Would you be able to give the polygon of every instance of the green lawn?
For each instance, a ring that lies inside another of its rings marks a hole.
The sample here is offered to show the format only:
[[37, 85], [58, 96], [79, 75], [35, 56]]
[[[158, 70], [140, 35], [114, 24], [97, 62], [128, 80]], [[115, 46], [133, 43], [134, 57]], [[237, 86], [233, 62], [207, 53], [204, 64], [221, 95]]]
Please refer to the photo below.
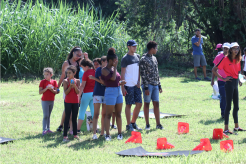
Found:
[[[4, 82], [0, 83], [1, 89], [1, 99], [0, 103], [1, 108], [0, 112], [1, 120], [0, 136], [18, 139], [12, 143], [0, 145], [1, 151], [0, 159], [2, 163], [77, 163], [81, 162], [86, 163], [155, 163], [159, 162], [172, 163], [246, 163], [246, 132], [235, 135], [230, 135], [230, 139], [234, 140], [234, 151], [231, 153], [225, 153], [220, 151], [219, 141], [212, 140], [212, 133], [214, 128], [223, 128], [223, 120], [220, 119], [220, 114], [219, 101], [211, 99], [212, 89], [209, 82], [192, 80], [193, 76], [190, 72], [177, 76], [171, 71], [166, 70], [161, 72], [162, 76], [161, 81], [164, 92], [160, 95], [160, 111], [166, 113], [174, 113], [187, 115], [186, 117], [178, 118], [161, 119], [161, 122], [165, 129], [161, 131], [155, 129], [155, 119], [150, 119], [151, 131], [141, 131], [143, 144], [124, 143], [131, 134], [125, 131], [126, 120], [124, 111], [122, 112], [123, 128], [123, 134], [124, 138], [121, 142], [117, 140], [117, 130], [111, 130], [112, 140], [106, 143], [104, 139], [93, 141], [91, 133], [80, 134], [81, 141], [73, 140], [67, 144], [62, 144], [62, 133], [58, 133], [42, 136], [42, 119], [43, 115], [40, 101], [41, 95], [38, 94], [38, 87], [39, 81], [32, 81]], [[183, 150], [191, 150], [199, 144], [201, 138], [210, 138], [213, 150], [196, 155], [187, 157], [178, 157], [162, 158], [120, 157], [114, 153], [127, 149], [134, 148], [141, 145], [144, 149], [150, 152], [159, 152]], [[51, 130], [55, 131], [60, 122], [63, 106], [62, 93], [56, 96], [54, 108], [51, 117]], [[246, 95], [246, 84], [239, 89], [240, 98], [239, 123], [242, 128], [246, 128], [246, 100], [242, 100]], [[156, 143], [158, 137], [166, 137], [169, 143], [175, 145], [175, 148], [171, 150], [156, 150]], [[177, 135], [177, 125], [179, 121], [190, 123], [190, 133], [183, 135]], [[145, 128], [145, 122], [143, 118], [136, 121], [141, 128]], [[233, 118], [230, 114], [230, 130], [233, 130]]]

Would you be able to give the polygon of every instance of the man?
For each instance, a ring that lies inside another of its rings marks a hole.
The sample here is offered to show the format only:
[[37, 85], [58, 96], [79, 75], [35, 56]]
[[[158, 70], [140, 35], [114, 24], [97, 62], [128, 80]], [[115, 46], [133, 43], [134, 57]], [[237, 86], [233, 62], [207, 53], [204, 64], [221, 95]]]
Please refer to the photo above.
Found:
[[194, 68], [195, 79], [200, 80], [202, 79], [198, 77], [197, 76], [197, 67], [198, 67], [202, 66], [203, 68], [204, 80], [211, 81], [211, 79], [207, 77], [206, 72], [206, 67], [207, 63], [205, 57], [203, 53], [202, 46], [203, 42], [203, 38], [201, 37], [201, 33], [200, 29], [196, 29], [195, 31], [195, 35], [193, 36], [191, 40], [192, 44], [193, 52]]
[[[220, 102], [221, 114], [221, 118], [224, 119], [224, 115], [226, 106], [226, 100], [225, 85], [225, 81], [219, 78], [218, 79], [218, 84], [220, 96]], [[213, 62], [215, 65], [216, 66], [226, 55], [227, 57], [230, 48], [230, 44], [228, 43], [224, 43], [222, 47], [223, 49], [223, 53], [218, 54], [215, 58]], [[224, 78], [226, 78], [227, 77], [223, 69], [222, 70], [218, 69], [218, 73]], [[213, 88], [215, 75], [213, 72], [212, 76], [211, 85]]]
[[147, 47], [148, 51], [147, 54], [144, 54], [140, 61], [140, 72], [142, 79], [142, 89], [144, 100], [144, 113], [146, 124], [146, 130], [150, 130], [149, 117], [149, 105], [151, 100], [152, 100], [154, 108], [154, 113], [156, 121], [156, 129], [164, 129], [162, 125], [160, 123], [159, 100], [159, 93], [162, 93], [162, 90], [159, 77], [158, 67], [158, 63], [156, 57], [154, 56], [157, 52], [157, 43], [153, 41], [149, 41], [151, 42], [148, 42]]
[[[138, 118], [138, 115], [142, 106], [142, 96], [140, 86], [140, 80], [139, 65], [140, 55], [136, 54], [137, 43], [133, 40], [130, 40], [127, 42], [128, 52], [122, 59], [121, 62], [121, 80], [125, 80], [126, 84], [122, 87], [122, 92], [124, 97], [125, 95], [125, 100], [126, 104], [125, 111], [127, 121], [126, 130], [131, 131], [140, 130], [142, 129], [138, 127], [136, 123], [136, 119]], [[133, 114], [132, 121], [131, 118], [131, 109], [132, 104], [136, 105], [134, 109]]]

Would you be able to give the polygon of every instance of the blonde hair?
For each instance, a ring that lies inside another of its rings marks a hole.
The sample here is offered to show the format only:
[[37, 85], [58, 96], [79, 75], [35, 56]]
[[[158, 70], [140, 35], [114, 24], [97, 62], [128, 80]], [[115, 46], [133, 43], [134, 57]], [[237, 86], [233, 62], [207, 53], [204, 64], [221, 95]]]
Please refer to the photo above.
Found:
[[43, 69], [43, 73], [46, 72], [47, 72], [53, 75], [53, 69], [50, 67], [45, 68]]

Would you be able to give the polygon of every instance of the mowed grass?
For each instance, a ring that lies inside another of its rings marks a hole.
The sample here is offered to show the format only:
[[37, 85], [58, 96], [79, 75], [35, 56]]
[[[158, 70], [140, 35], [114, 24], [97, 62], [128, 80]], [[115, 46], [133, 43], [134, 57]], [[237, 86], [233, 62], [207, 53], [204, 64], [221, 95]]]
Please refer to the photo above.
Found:
[[[166, 113], [182, 114], [187, 116], [185, 117], [177, 118], [161, 119], [161, 123], [165, 128], [163, 131], [154, 129], [156, 125], [154, 119], [150, 119], [151, 131], [141, 131], [143, 144], [123, 143], [130, 137], [130, 133], [125, 131], [126, 120], [124, 111], [125, 105], [123, 107], [122, 114], [124, 139], [121, 141], [117, 141], [117, 130], [111, 130], [112, 139], [111, 142], [105, 142], [104, 138], [94, 141], [92, 138], [92, 133], [87, 132], [80, 135], [81, 141], [73, 140], [71, 135], [68, 137], [72, 140], [64, 145], [62, 142], [62, 133], [57, 133], [42, 136], [42, 118], [43, 116], [41, 104], [41, 95], [38, 94], [38, 89], [39, 81], [34, 81], [26, 82], [22, 81], [14, 82], [5, 82], [0, 84], [1, 88], [1, 108], [0, 112], [1, 120], [0, 136], [18, 139], [12, 143], [4, 144], [0, 144], [1, 154], [1, 163], [100, 163], [158, 163], [156, 162], [167, 163], [246, 163], [246, 132], [238, 133], [238, 135], [231, 135], [228, 137], [234, 141], [234, 151], [230, 153], [225, 153], [220, 151], [220, 141], [212, 140], [213, 128], [223, 128], [224, 122], [220, 118], [220, 114], [219, 101], [211, 99], [212, 89], [210, 82], [202, 81], [193, 81], [193, 75], [188, 73], [178, 77], [169, 76], [173, 72], [165, 70], [161, 72], [162, 76], [161, 81], [164, 92], [160, 96], [160, 111]], [[209, 138], [211, 142], [213, 150], [212, 151], [186, 157], [185, 156], [165, 158], [131, 157], [120, 157], [114, 153], [120, 151], [141, 146], [146, 150], [150, 152], [164, 152], [182, 150], [191, 150], [200, 143], [200, 138]], [[54, 107], [51, 116], [51, 130], [55, 131], [60, 123], [61, 116], [64, 108], [63, 103], [62, 94], [57, 94]], [[239, 123], [242, 128], [246, 128], [246, 100], [242, 100], [246, 95], [246, 85], [242, 85], [239, 89], [239, 101], [240, 105], [239, 116]], [[175, 145], [175, 148], [171, 150], [156, 150], [156, 142], [159, 137], [166, 137], [169, 143]], [[190, 133], [183, 135], [177, 135], [177, 126], [178, 122], [188, 122], [190, 125]], [[145, 120], [140, 118], [136, 121], [140, 128], [145, 128]], [[230, 114], [230, 131], [234, 128], [233, 118]]]

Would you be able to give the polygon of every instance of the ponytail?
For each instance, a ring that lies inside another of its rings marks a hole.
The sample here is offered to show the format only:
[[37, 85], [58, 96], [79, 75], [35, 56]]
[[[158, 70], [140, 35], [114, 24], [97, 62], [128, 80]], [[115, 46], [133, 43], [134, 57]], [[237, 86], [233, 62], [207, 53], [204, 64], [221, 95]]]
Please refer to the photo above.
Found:
[[73, 47], [67, 57], [67, 60], [71, 59], [73, 56], [73, 52], [82, 51], [80, 47], [76, 46], [74, 47]]

